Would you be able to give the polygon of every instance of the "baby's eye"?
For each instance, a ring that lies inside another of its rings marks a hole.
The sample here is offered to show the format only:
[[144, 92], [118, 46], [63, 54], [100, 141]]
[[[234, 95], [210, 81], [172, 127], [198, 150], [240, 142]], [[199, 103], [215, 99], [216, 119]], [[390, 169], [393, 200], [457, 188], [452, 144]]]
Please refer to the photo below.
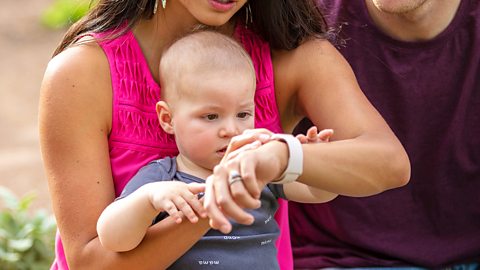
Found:
[[204, 116], [204, 118], [210, 121], [212, 121], [218, 119], [218, 115], [216, 114], [208, 114]]
[[249, 117], [251, 114], [247, 112], [241, 112], [237, 114], [237, 117], [243, 119]]

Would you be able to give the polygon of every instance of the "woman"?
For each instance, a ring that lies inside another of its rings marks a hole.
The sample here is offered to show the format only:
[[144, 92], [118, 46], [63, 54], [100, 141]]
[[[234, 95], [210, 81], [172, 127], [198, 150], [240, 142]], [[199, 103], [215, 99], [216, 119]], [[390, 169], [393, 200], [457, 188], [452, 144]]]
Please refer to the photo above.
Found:
[[[57, 255], [53, 269], [164, 269], [191, 247], [210, 227], [208, 220], [202, 220], [195, 224], [185, 223], [179, 224], [167, 219], [151, 227], [144, 241], [132, 251], [121, 253], [108, 252], [99, 243], [95, 228], [98, 217], [141, 166], [154, 159], [177, 153], [173, 139], [160, 131], [155, 114], [155, 104], [160, 94], [158, 65], [164, 49], [178, 37], [200, 25], [212, 26], [240, 41], [251, 55], [257, 72], [256, 113], [256, 127], [266, 128], [277, 133], [290, 130], [302, 117], [307, 116], [320, 128], [333, 128], [336, 133], [330, 144], [304, 145], [304, 174], [298, 181], [306, 181], [330, 192], [353, 196], [365, 196], [405, 184], [409, 177], [408, 159], [401, 145], [383, 120], [362, 94], [348, 65], [340, 55], [326, 40], [317, 39], [326, 33], [323, 18], [312, 1], [307, 0], [233, 1], [209, 0], [168, 0], [165, 5], [154, 0], [100, 0], [89, 14], [69, 30], [48, 66], [42, 85], [40, 105], [40, 131], [42, 151], [55, 214], [61, 238], [57, 237]], [[246, 157], [253, 168], [257, 168], [259, 179], [264, 182], [272, 181], [282, 174], [288, 162], [288, 152], [284, 143], [266, 143], [254, 151], [246, 151], [220, 166], [211, 181], [215, 192], [208, 204], [213, 227], [228, 231], [226, 216], [244, 223], [250, 222], [239, 206], [253, 207], [252, 199], [256, 195], [252, 179], [243, 174], [246, 187], [235, 185], [236, 200], [232, 200], [227, 180], [229, 174]], [[284, 234], [279, 240], [279, 259], [282, 269], [292, 269], [285, 204], [277, 217]], [[234, 142], [233, 149], [253, 140], [247, 135]]]

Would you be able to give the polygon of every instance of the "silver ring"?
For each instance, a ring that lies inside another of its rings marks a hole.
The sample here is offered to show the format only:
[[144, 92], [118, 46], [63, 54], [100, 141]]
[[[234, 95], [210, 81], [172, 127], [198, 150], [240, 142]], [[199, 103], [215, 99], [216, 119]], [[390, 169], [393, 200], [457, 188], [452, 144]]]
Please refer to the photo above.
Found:
[[235, 171], [231, 171], [230, 173], [229, 180], [229, 185], [231, 185], [236, 182], [240, 181], [244, 181], [243, 180], [239, 172]]

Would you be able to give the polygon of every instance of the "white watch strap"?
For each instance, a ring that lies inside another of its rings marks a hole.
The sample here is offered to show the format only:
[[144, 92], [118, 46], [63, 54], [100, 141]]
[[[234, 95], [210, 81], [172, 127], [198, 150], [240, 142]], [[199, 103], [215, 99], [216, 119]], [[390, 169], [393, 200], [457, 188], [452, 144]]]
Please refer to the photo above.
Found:
[[296, 181], [298, 177], [302, 174], [303, 170], [303, 151], [302, 146], [299, 140], [292, 135], [288, 134], [274, 134], [271, 138], [275, 140], [283, 141], [288, 145], [289, 155], [287, 167], [283, 173], [278, 179], [271, 182], [271, 184], [283, 184], [290, 183]]

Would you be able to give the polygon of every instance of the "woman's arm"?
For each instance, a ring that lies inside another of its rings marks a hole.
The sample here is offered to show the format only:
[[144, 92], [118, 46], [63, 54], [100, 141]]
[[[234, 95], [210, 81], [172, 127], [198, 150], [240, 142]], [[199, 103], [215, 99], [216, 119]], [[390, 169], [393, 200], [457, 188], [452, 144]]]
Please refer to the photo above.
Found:
[[299, 182], [295, 182], [293, 183], [285, 184], [283, 188], [284, 190], [285, 197], [290, 201], [305, 203], [322, 203], [327, 202], [332, 200], [338, 196], [338, 194], [333, 193], [326, 191], [313, 187], [307, 185]]
[[410, 166], [407, 154], [401, 144], [378, 112], [369, 102], [360, 89], [351, 68], [343, 57], [327, 40], [309, 40], [294, 51], [276, 51], [273, 55], [277, 100], [285, 130], [291, 131], [301, 118], [307, 116], [319, 129], [330, 128], [336, 131], [329, 144], [303, 144], [304, 162], [303, 173], [299, 181], [333, 193], [350, 196], [369, 196], [386, 190], [404, 185], [408, 182], [410, 175]]
[[97, 237], [96, 226], [97, 220], [101, 213], [114, 199], [114, 188], [110, 166], [108, 142], [107, 138], [111, 125], [112, 90], [110, 80], [108, 63], [103, 52], [98, 46], [93, 44], [74, 47], [69, 49], [52, 59], [46, 71], [41, 90], [39, 118], [41, 148], [54, 211], [70, 269], [163, 269], [172, 263], [194, 244], [209, 228], [208, 223], [204, 218], [194, 225], [189, 222], [177, 224], [170, 218], [149, 228], [145, 238], [139, 246], [132, 251], [121, 253], [111, 252], [102, 247]]
[[[309, 117], [319, 129], [332, 129], [336, 131], [329, 143], [311, 144], [303, 144], [303, 174], [296, 181], [331, 193], [349, 196], [367, 196], [407, 184], [410, 176], [410, 166], [407, 154], [398, 140], [386, 123], [360, 90], [350, 66], [340, 54], [327, 40], [309, 40], [293, 51], [274, 51], [272, 55], [275, 78], [276, 98], [284, 129], [289, 132], [305, 116]], [[207, 184], [207, 192], [205, 196], [205, 205], [213, 228], [230, 228], [227, 217], [233, 218], [241, 216], [242, 210], [235, 205], [245, 206], [239, 199], [253, 193], [248, 189], [252, 182], [262, 186], [278, 178], [286, 168], [289, 154], [286, 144], [273, 140], [254, 150], [242, 152], [232, 159], [218, 166]], [[241, 172], [245, 185], [228, 185], [229, 173], [232, 169]]]

